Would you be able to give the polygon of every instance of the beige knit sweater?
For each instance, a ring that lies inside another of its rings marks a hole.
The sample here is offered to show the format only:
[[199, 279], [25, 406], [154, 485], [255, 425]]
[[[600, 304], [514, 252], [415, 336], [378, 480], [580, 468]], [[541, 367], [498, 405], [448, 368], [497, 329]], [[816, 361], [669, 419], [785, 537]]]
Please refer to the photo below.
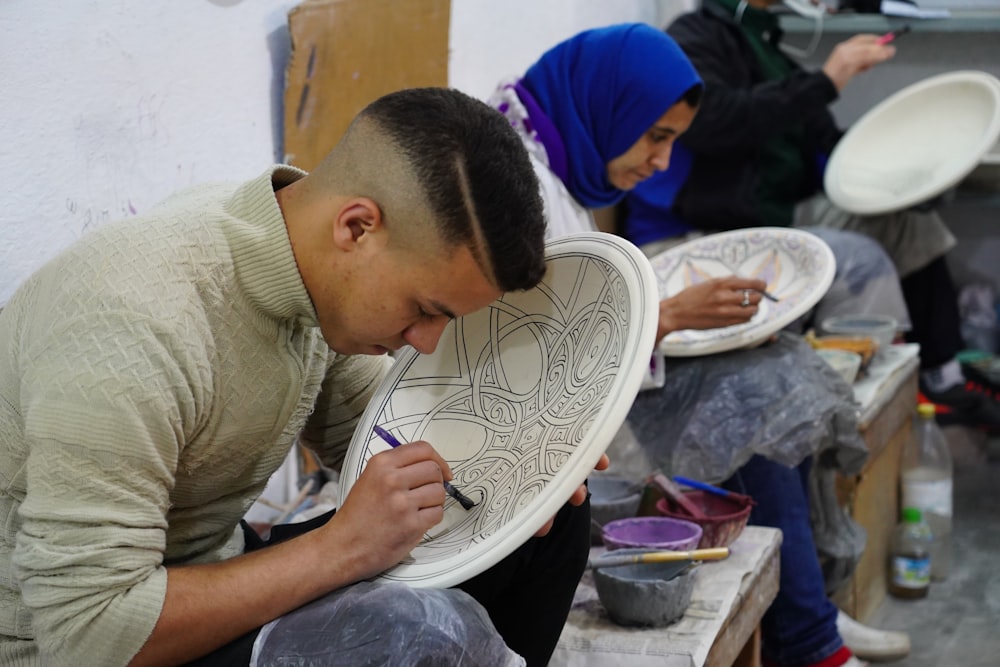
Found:
[[342, 457], [356, 423], [386, 369], [386, 358], [335, 356], [324, 343], [292, 253], [273, 189], [302, 176], [296, 169], [278, 166], [242, 186], [205, 186], [174, 196], [149, 215], [99, 227], [46, 265], [23, 285], [0, 315], [0, 665], [70, 665], [77, 667], [125, 665], [146, 641], [163, 607], [167, 565], [228, 559], [243, 550], [240, 520], [281, 462], [312, 411], [309, 427], [324, 435], [322, 456], [329, 464]]

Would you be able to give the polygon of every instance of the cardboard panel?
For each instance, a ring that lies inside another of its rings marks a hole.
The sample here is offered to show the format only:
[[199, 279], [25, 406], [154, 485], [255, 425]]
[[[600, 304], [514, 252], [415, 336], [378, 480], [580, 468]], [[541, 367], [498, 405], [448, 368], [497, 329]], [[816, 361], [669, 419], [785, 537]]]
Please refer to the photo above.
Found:
[[324, 157], [340, 138], [351, 120], [367, 103], [386, 93], [408, 87], [447, 86], [448, 38], [451, 0], [307, 0], [289, 12], [291, 47], [284, 98], [284, 142], [285, 162], [309, 171]]

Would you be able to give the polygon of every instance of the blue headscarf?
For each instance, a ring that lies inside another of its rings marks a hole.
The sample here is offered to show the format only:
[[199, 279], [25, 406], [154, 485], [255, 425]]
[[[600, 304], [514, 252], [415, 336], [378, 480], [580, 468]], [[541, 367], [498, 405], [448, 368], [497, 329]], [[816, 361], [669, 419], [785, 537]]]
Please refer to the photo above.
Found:
[[563, 180], [570, 193], [584, 206], [595, 208], [614, 204], [626, 194], [608, 182], [606, 167], [608, 162], [626, 152], [687, 91], [701, 82], [696, 70], [676, 43], [666, 33], [646, 24], [630, 23], [585, 31], [555, 46], [530, 67], [520, 82], [557, 130], [564, 146], [567, 172]]

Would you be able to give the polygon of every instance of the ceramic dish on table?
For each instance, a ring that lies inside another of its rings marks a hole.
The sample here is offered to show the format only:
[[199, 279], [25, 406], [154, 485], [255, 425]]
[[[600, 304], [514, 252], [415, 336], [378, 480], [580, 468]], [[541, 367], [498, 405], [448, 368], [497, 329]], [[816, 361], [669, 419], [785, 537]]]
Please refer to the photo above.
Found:
[[590, 495], [591, 517], [591, 541], [595, 544], [602, 543], [601, 531], [604, 525], [612, 521], [636, 516], [641, 500], [642, 485], [622, 476], [591, 474], [587, 482]]
[[875, 354], [886, 351], [894, 341], [898, 331], [898, 323], [893, 317], [874, 314], [853, 314], [830, 317], [820, 323], [820, 328], [823, 333], [838, 336], [868, 337], [874, 340], [876, 345]]
[[661, 516], [642, 516], [616, 520], [605, 524], [602, 529], [603, 541], [608, 550], [629, 549], [651, 549], [679, 551], [688, 551], [697, 548], [703, 533], [702, 527], [690, 520]]
[[851, 126], [832, 151], [824, 176], [824, 189], [831, 202], [847, 211], [862, 215], [872, 215], [899, 210], [936, 197], [961, 181], [978, 165], [1000, 138], [1000, 82], [987, 72], [963, 70], [930, 77], [906, 87], [876, 105]]
[[591, 472], [627, 414], [645, 374], [656, 332], [657, 298], [655, 279], [647, 259], [631, 244], [613, 235], [594, 232], [565, 237], [546, 244], [547, 271], [542, 283], [531, 290], [507, 293], [487, 308], [449, 323], [433, 354], [420, 355], [410, 348], [401, 352], [362, 417], [348, 449], [341, 475], [341, 503], [371, 457], [389, 447], [372, 430], [377, 424], [402, 442], [426, 440], [448, 461], [454, 475], [453, 485], [478, 504], [468, 511], [448, 497], [443, 521], [431, 530], [405, 560], [379, 577], [418, 587], [451, 587], [489, 568], [520, 546], [553, 516]]
[[740, 536], [748, 522], [750, 514], [755, 504], [750, 496], [733, 493], [726, 497], [705, 491], [694, 490], [684, 492], [685, 496], [692, 501], [701, 511], [703, 518], [697, 518], [690, 515], [673, 499], [664, 497], [657, 500], [655, 506], [657, 512], [662, 516], [690, 521], [702, 527], [702, 534], [696, 547], [700, 549], [727, 547]]
[[686, 288], [713, 278], [735, 275], [764, 280], [769, 293], [777, 298], [777, 303], [765, 298], [759, 302], [757, 314], [746, 323], [713, 329], [675, 331], [664, 337], [659, 347], [666, 356], [697, 356], [757, 345], [808, 312], [828, 290], [834, 278], [836, 263], [830, 247], [818, 237], [805, 231], [790, 228], [760, 227], [713, 234], [693, 240], [665, 251], [651, 259], [662, 298], [674, 295]]
[[629, 565], [594, 570], [594, 582], [599, 599], [613, 621], [621, 625], [662, 627], [674, 622], [681, 618], [689, 606], [693, 590], [695, 566], [691, 559], [673, 562]]
[[847, 384], [853, 384], [857, 377], [861, 368], [862, 362], [862, 355], [848, 350], [832, 348], [825, 349], [816, 349], [817, 354], [841, 376]]

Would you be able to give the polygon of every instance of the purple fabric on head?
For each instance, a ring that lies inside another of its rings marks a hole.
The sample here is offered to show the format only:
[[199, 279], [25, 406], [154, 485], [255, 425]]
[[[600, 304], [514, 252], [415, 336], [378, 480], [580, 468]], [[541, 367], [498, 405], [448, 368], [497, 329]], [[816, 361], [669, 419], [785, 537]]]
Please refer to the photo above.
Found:
[[557, 129], [528, 90], [519, 82], [514, 85], [514, 89], [525, 108], [529, 118], [525, 120], [526, 125], [530, 120], [531, 127], [535, 132], [539, 142], [545, 147], [550, 169], [565, 183], [569, 173], [565, 147]]

